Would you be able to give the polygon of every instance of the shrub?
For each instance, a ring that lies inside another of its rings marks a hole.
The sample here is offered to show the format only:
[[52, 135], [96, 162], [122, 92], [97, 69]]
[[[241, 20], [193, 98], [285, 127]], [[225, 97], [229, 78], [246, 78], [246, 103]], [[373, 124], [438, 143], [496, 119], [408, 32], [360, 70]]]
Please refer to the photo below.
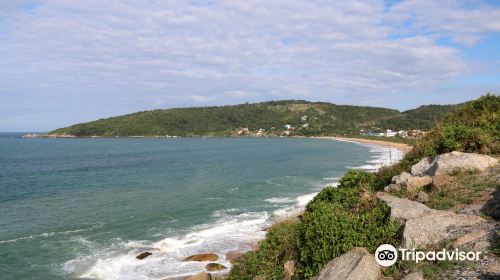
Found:
[[370, 188], [370, 184], [375, 179], [375, 174], [359, 171], [350, 171], [342, 179], [338, 188], [330, 187], [324, 189], [308, 204], [301, 223], [291, 223], [279, 224], [272, 227], [257, 251], [246, 254], [242, 260], [235, 264], [228, 279], [252, 279], [257, 275], [262, 279], [283, 279], [283, 265], [288, 260], [294, 260], [296, 264], [296, 279], [306, 279], [316, 275], [327, 262], [357, 246], [361, 246], [373, 251], [382, 243], [397, 244], [397, 224], [389, 221], [390, 211], [388, 206], [376, 198]]
[[496, 95], [488, 94], [476, 100], [467, 103], [456, 111], [447, 115], [444, 120], [440, 123], [425, 137], [416, 143], [412, 151], [404, 158], [409, 159], [418, 159], [427, 156], [433, 157], [440, 154], [452, 151], [472, 152], [496, 154], [500, 152], [500, 97]]
[[289, 260], [297, 260], [298, 252], [297, 243], [298, 235], [297, 237], [299, 222], [284, 222], [279, 224], [274, 225], [269, 229], [265, 239], [261, 242], [258, 250], [250, 252], [244, 255], [240, 261], [236, 262], [231, 271], [228, 280], [235, 279], [241, 280], [245, 279], [252, 280], [255, 276], [259, 275], [261, 279], [283, 279], [284, 267], [284, 263]]
[[316, 275], [327, 262], [357, 246], [364, 247], [373, 252], [380, 244], [385, 243], [397, 244], [397, 224], [390, 221], [390, 210], [388, 206], [379, 200], [371, 193], [366, 191], [362, 184], [357, 186], [348, 188], [327, 188], [320, 193], [315, 200], [309, 204], [302, 223], [299, 228], [298, 240], [299, 256], [299, 262], [297, 275], [299, 279], [307, 279]]

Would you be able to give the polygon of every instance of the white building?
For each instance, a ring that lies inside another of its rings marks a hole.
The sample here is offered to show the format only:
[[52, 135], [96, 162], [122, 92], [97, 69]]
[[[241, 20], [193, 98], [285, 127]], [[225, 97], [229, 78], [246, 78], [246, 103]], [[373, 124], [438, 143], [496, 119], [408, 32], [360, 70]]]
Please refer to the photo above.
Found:
[[385, 132], [384, 136], [389, 137], [395, 137], [397, 134], [398, 133], [389, 129]]

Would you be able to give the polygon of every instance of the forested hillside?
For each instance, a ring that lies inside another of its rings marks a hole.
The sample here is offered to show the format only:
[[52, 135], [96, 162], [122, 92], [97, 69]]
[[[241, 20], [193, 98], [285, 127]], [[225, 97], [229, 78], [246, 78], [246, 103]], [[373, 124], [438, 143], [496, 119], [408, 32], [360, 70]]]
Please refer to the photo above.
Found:
[[65, 134], [83, 137], [98, 136], [108, 137], [125, 136], [211, 136], [254, 135], [261, 129], [259, 136], [297, 135], [357, 135], [361, 129], [379, 131], [386, 129], [429, 129], [448, 112], [455, 108], [455, 105], [437, 105], [423, 106], [402, 113], [396, 110], [376, 107], [369, 107], [342, 105], [320, 102], [315, 103], [299, 100], [288, 100], [230, 106], [165, 109], [146, 111], [79, 124], [55, 130], [49, 133], [59, 135]]

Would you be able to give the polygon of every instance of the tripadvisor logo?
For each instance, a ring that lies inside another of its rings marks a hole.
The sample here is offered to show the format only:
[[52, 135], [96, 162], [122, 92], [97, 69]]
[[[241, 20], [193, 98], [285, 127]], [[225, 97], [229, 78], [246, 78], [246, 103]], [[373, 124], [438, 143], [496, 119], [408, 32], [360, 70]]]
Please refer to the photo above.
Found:
[[378, 264], [382, 266], [387, 267], [393, 265], [397, 260], [398, 256], [397, 251], [395, 247], [389, 244], [383, 244], [378, 247], [375, 253], [375, 258]]
[[408, 250], [410, 249], [401, 248], [397, 249], [393, 246], [389, 244], [384, 244], [379, 246], [375, 252], [375, 258], [378, 264], [382, 266], [387, 267], [393, 265], [398, 259], [398, 250], [402, 260], [407, 260], [414, 261], [417, 263], [424, 260], [431, 261], [442, 261], [446, 260], [465, 261], [479, 261], [481, 252], [471, 252], [459, 251], [458, 249], [452, 250], [443, 249], [439, 251], [417, 251], [414, 249]]

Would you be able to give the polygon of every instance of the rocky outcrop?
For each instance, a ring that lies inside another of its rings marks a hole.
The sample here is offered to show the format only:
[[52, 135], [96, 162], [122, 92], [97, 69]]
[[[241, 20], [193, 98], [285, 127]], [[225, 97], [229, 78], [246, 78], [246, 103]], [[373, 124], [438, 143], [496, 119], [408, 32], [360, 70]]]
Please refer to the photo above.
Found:
[[208, 261], [216, 261], [220, 258], [219, 257], [217, 254], [209, 253], [204, 253], [202, 254], [198, 254], [192, 255], [188, 257], [183, 260], [184, 262], [189, 261], [201, 261], [199, 262]]
[[346, 279], [344, 280], [375, 280], [380, 278], [380, 267], [377, 263], [373, 255], [368, 252], [365, 248], [356, 247], [347, 253], [338, 257], [326, 264], [316, 279], [319, 280]]
[[498, 164], [498, 160], [490, 156], [472, 153], [464, 153], [455, 151], [453, 152], [444, 154], [437, 156], [433, 161], [429, 158], [425, 158], [411, 168], [412, 175], [417, 176], [422, 176], [427, 175], [432, 176], [449, 174], [457, 170], [465, 170], [484, 171], [489, 168]]
[[482, 218], [474, 215], [459, 214], [449, 211], [434, 210], [418, 202], [393, 196], [385, 193], [378, 193], [377, 197], [387, 203], [391, 210], [391, 219], [394, 219], [406, 221], [403, 233], [403, 246], [407, 248], [424, 248], [428, 246], [438, 244], [446, 239], [454, 237], [450, 230], [455, 228], [470, 226], [486, 221]]
[[194, 275], [188, 277], [187, 280], [211, 280], [213, 279], [210, 273], [202, 272], [201, 273]]
[[433, 159], [429, 157], [426, 157], [421, 160], [416, 164], [411, 167], [411, 174], [414, 176], [421, 176], [430, 175], [426, 173], [428, 172], [426, 171], [430, 170], [433, 164]]
[[412, 273], [411, 273], [404, 277], [403, 280], [424, 280], [423, 273], [421, 272], [414, 272]]
[[209, 271], [217, 271], [227, 269], [227, 267], [223, 265], [216, 263], [210, 263], [205, 266], [205, 268]]
[[432, 183], [432, 178], [429, 176], [413, 176], [412, 174], [405, 172], [404, 172], [399, 175], [393, 177], [392, 180], [392, 184], [388, 186], [390, 187], [388, 188], [399, 189], [403, 189], [409, 192], [413, 192], [419, 189], [424, 186], [428, 185]]
[[470, 243], [474, 243], [478, 241], [484, 237], [488, 234], [488, 231], [484, 230], [476, 230], [462, 236], [461, 236], [454, 241], [451, 245], [454, 248], [459, 248], [465, 245]]
[[474, 215], [459, 214], [449, 211], [443, 211], [433, 210], [417, 217], [407, 220], [404, 228], [403, 237], [403, 246], [407, 248], [425, 248], [432, 245], [436, 245], [453, 236], [450, 231], [451, 229], [461, 227], [471, 226], [486, 221], [482, 218]]
[[136, 260], [137, 259], [141, 260], [144, 259], [149, 256], [153, 254], [149, 252], [143, 252], [136, 256]]
[[406, 199], [399, 198], [385, 193], [378, 193], [377, 197], [387, 203], [387, 204], [391, 209], [391, 219], [403, 220], [407, 220], [418, 217], [429, 212], [434, 211], [428, 207], [418, 202]]

